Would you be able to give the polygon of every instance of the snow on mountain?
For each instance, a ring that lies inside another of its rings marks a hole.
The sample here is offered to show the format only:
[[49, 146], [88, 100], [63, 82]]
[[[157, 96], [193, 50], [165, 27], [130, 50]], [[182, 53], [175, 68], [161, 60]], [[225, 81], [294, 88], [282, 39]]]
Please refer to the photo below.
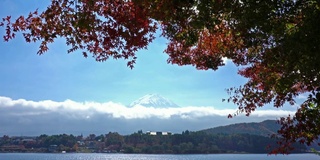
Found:
[[132, 107], [136, 105], [139, 105], [147, 107], [156, 107], [160, 108], [167, 107], [179, 107], [179, 106], [170, 100], [165, 98], [158, 94], [148, 94], [136, 100], [129, 105]]

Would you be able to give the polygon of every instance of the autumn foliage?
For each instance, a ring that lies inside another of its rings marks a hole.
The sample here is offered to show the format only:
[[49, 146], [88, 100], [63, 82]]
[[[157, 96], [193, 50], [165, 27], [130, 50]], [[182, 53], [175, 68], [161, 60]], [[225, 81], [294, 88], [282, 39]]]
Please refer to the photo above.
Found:
[[[237, 1], [177, 0], [52, 0], [51, 4], [44, 12], [35, 11], [26, 16], [20, 16], [14, 20], [9, 16], [4, 18], [0, 25], [6, 28], [5, 41], [13, 39], [17, 33], [21, 33], [27, 42], [40, 42], [38, 54], [42, 54], [48, 50], [48, 43], [52, 43], [58, 38], [64, 38], [70, 48], [67, 52], [81, 51], [86, 58], [90, 54], [98, 61], [104, 61], [111, 57], [116, 59], [123, 58], [128, 60], [128, 66], [132, 68], [136, 59], [135, 53], [140, 49], [145, 49], [154, 38], [157, 29], [162, 31], [161, 35], [169, 40], [168, 46], [165, 52], [170, 56], [167, 62], [180, 65], [192, 65], [199, 69], [217, 69], [224, 64], [221, 58], [228, 58], [239, 67], [239, 74], [249, 79], [244, 86], [227, 89], [231, 97], [227, 100], [239, 106], [239, 111], [228, 116], [232, 117], [242, 112], [248, 115], [258, 108], [270, 104], [277, 108], [287, 105], [294, 105], [299, 106], [296, 114], [281, 118], [279, 122], [282, 126], [278, 136], [280, 148], [274, 150], [274, 153], [285, 153], [290, 151], [290, 144], [296, 142], [310, 144], [319, 138], [320, 130], [319, 106], [320, 98], [320, 68], [318, 64], [320, 60], [320, 2], [315, 0], [299, 0], [277, 1], [272, 0], [258, 1]], [[298, 95], [308, 96], [303, 103], [296, 102]]]
[[3, 39], [7, 41], [15, 37], [16, 32], [22, 32], [26, 42], [32, 42], [41, 41], [38, 54], [42, 54], [48, 50], [48, 43], [52, 43], [57, 38], [62, 37], [66, 39], [66, 44], [70, 46], [68, 53], [78, 50], [82, 51], [84, 56], [87, 57], [89, 52], [98, 61], [104, 61], [111, 57], [116, 59], [120, 58], [129, 59], [128, 66], [132, 68], [136, 58], [135, 55], [136, 51], [147, 46], [154, 38], [153, 34], [156, 30], [156, 24], [152, 19], [147, 16], [145, 9], [140, 7], [132, 2], [126, 2], [119, 0], [106, 0], [102, 1], [83, 0], [79, 1], [67, 0], [53, 0], [50, 6], [44, 12], [40, 13], [37, 11], [32, 12], [27, 16], [20, 16], [13, 23], [10, 16], [3, 19], [1, 25], [6, 27], [6, 34]]

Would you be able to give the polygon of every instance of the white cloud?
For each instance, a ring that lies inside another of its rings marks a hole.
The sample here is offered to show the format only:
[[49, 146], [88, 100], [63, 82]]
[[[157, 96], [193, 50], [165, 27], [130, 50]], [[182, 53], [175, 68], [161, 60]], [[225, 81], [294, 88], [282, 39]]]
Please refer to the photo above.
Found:
[[222, 57], [223, 63], [226, 65], [231, 62], [233, 62], [231, 60], [225, 57]]
[[[162, 108], [146, 107], [138, 105], [132, 107], [128, 107], [119, 103], [109, 102], [104, 103], [90, 102], [77, 102], [70, 100], [66, 100], [62, 102], [57, 102], [49, 100], [39, 101], [30, 101], [22, 99], [14, 100], [10, 98], [6, 97], [0, 97], [0, 103], [2, 108], [6, 108], [20, 106], [27, 110], [15, 110], [19, 113], [14, 114], [21, 115], [33, 115], [46, 114], [49, 112], [57, 112], [61, 114], [78, 115], [74, 117], [89, 119], [87, 118], [94, 116], [94, 114], [104, 114], [112, 116], [113, 118], [136, 119], [156, 118], [163, 119], [168, 119], [172, 117], [191, 118], [197, 118], [207, 116], [225, 116], [236, 111], [233, 109], [217, 109], [213, 107], [198, 107], [194, 106], [171, 108]], [[285, 116], [294, 112], [282, 110], [259, 110], [254, 112], [251, 116], [263, 117], [264, 116]]]
[[286, 116], [294, 113], [286, 110], [258, 110], [248, 117], [241, 115], [234, 118], [228, 119], [227, 115], [231, 113], [235, 113], [236, 109], [219, 109], [208, 106], [193, 106], [173, 108], [162, 108], [146, 107], [138, 105], [132, 107], [128, 107], [122, 104], [113, 102], [100, 103], [94, 102], [76, 102], [71, 100], [67, 100], [60, 102], [50, 100], [38, 101], [33, 101], [22, 99], [14, 100], [10, 98], [0, 96], [0, 125], [2, 128], [0, 135], [7, 134], [23, 134], [28, 135], [51, 134], [72, 133], [70, 134], [91, 133], [106, 133], [109, 131], [115, 131], [121, 133], [129, 134], [141, 129], [145, 131], [150, 130], [163, 130], [175, 132], [180, 132], [186, 130], [198, 130], [235, 123], [246, 122], [259, 122], [268, 119], [276, 119], [282, 116]]
[[282, 117], [290, 115], [294, 115], [295, 113], [296, 112], [292, 111], [277, 109], [279, 110], [259, 110], [252, 113], [252, 116], [263, 117]]

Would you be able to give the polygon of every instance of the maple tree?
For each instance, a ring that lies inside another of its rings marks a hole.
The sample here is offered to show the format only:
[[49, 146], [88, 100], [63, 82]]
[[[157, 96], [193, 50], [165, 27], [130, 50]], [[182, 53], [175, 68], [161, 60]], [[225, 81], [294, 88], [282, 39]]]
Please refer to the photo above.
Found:
[[[319, 84], [320, 68], [318, 64], [320, 60], [320, 2], [316, 0], [289, 0], [285, 1], [275, 0], [254, 1], [248, 0], [231, 1], [213, 0], [52, 0], [51, 5], [43, 12], [34, 11], [27, 16], [20, 16], [13, 22], [10, 16], [4, 18], [0, 25], [6, 27], [5, 41], [14, 38], [16, 33], [21, 32], [27, 42], [41, 41], [38, 54], [42, 54], [48, 50], [47, 43], [53, 43], [55, 39], [61, 37], [66, 39], [66, 43], [71, 47], [68, 52], [81, 50], [86, 58], [89, 52], [98, 61], [104, 61], [111, 57], [128, 59], [128, 66], [133, 68], [136, 58], [135, 53], [140, 49], [146, 48], [153, 39], [158, 28], [162, 31], [162, 35], [168, 39], [169, 43], [165, 51], [169, 56], [168, 63], [183, 65], [193, 65], [198, 69], [217, 69], [224, 64], [221, 58], [228, 58], [239, 67], [239, 74], [249, 79], [244, 86], [227, 89], [231, 97], [227, 100], [236, 104], [239, 108], [238, 113], [228, 115], [232, 117], [240, 113], [248, 115], [258, 108], [270, 104], [277, 108], [288, 104], [293, 105], [300, 105], [295, 115], [280, 118], [279, 123], [283, 126], [279, 132], [280, 138], [279, 143], [280, 147], [272, 153], [286, 153], [291, 149], [290, 144], [296, 142], [308, 145], [317, 140], [320, 133], [320, 105], [320, 88]], [[297, 104], [296, 100], [299, 95], [309, 95], [302, 104]]]

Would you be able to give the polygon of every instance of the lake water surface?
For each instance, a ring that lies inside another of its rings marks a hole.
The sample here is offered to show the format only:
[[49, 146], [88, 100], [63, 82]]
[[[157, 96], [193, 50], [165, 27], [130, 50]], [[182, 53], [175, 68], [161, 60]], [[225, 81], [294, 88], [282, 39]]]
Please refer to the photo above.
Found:
[[166, 154], [168, 155], [148, 154], [107, 154], [87, 153], [89, 154], [81, 153], [74, 153], [58, 154], [36, 153], [0, 153], [0, 160], [316, 160], [320, 159], [320, 156], [313, 154], [302, 154], [280, 155], [253, 154], [207, 154], [185, 155], [172, 155]]

